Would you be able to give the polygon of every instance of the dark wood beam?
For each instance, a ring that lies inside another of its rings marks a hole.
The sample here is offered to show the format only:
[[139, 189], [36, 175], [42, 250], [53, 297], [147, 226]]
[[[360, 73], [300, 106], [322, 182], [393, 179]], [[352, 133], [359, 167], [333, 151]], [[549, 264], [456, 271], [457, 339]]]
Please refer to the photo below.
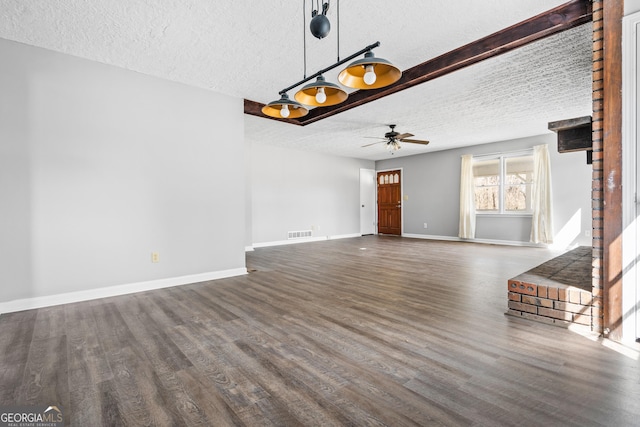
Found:
[[557, 148], [559, 153], [589, 150], [593, 150], [592, 135], [592, 120], [591, 116], [587, 116], [577, 118], [558, 121], [548, 123], [548, 129], [557, 133]]
[[[533, 42], [592, 21], [592, 5], [590, 0], [573, 0], [562, 5], [442, 55], [405, 70], [401, 79], [393, 85], [375, 90], [362, 90], [351, 93], [344, 103], [330, 107], [321, 107], [311, 110], [307, 116], [287, 122], [297, 121], [300, 125], [306, 125], [417, 85], [498, 55], [508, 52]], [[245, 113], [271, 119], [260, 112], [262, 104], [252, 101], [244, 101], [251, 103], [252, 109], [245, 109]]]
[[620, 341], [622, 337], [623, 306], [622, 301], [622, 276], [624, 267], [622, 257], [622, 233], [623, 229], [622, 214], [622, 65], [622, 20], [624, 13], [624, 1], [601, 0], [603, 9], [604, 79], [603, 120], [603, 214], [604, 218], [603, 235], [603, 255], [604, 319], [605, 333], [611, 340]]
[[559, 132], [558, 137], [558, 152], [562, 153], [578, 151], [592, 150], [592, 138], [591, 140], [592, 132], [590, 126], [581, 127], [573, 129], [569, 129]]

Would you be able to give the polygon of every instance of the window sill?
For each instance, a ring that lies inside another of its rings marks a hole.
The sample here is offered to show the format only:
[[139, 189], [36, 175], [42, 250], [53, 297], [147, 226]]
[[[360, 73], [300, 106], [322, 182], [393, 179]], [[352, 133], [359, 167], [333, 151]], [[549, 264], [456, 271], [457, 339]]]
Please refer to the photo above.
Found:
[[532, 217], [533, 213], [528, 213], [524, 212], [522, 213], [476, 213], [476, 217], [528, 217]]

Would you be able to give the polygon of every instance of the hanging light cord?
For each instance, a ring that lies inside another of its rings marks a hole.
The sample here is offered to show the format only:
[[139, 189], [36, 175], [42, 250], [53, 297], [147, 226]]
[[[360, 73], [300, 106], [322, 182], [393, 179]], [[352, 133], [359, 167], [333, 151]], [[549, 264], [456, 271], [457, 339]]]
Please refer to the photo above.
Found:
[[305, 17], [306, 11], [306, 0], [304, 0], [303, 3], [303, 42], [304, 46], [303, 47], [304, 67], [304, 71], [303, 75], [305, 79], [306, 77], [306, 68], [307, 70], [306, 63], [306, 30], [305, 32], [306, 26], [306, 15]]
[[339, 0], [335, 0], [337, 1], [336, 8], [337, 6], [337, 61], [340, 61], [340, 4]]
[[[303, 69], [303, 78], [306, 79], [307, 77], [307, 64], [306, 41], [306, 0], [303, 0]], [[335, 0], [337, 1], [337, 61], [340, 62], [340, 23], [339, 0]], [[330, 0], [327, 0], [326, 7], [323, 3], [323, 12], [328, 10], [330, 4]], [[319, 0], [316, 0], [316, 6], [319, 11]], [[311, 0], [312, 2], [311, 8], [313, 9], [313, 0]]]

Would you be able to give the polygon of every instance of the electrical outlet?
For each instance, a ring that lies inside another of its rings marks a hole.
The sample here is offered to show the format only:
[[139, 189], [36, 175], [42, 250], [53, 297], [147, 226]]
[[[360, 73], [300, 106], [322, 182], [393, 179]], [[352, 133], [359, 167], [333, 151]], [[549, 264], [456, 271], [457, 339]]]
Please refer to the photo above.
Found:
[[157, 252], [152, 252], [151, 255], [151, 259], [152, 263], [158, 263], [159, 261], [159, 253]]
[[584, 232], [586, 237], [591, 237], [591, 230], [585, 230], [585, 232]]
[[425, 229], [429, 228], [428, 227], [428, 226], [427, 222], [424, 222], [423, 227]]

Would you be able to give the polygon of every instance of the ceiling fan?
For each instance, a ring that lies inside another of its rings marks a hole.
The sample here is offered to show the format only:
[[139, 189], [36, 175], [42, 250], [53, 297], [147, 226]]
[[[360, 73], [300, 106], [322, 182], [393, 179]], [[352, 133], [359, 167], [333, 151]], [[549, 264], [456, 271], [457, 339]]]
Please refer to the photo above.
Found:
[[[391, 131], [384, 134], [384, 138], [374, 137], [383, 140], [369, 144], [364, 145], [361, 147], [366, 147], [374, 145], [380, 143], [386, 143], [387, 149], [395, 151], [401, 148], [400, 142], [406, 143], [410, 143], [426, 145], [429, 144], [429, 141], [410, 139], [407, 138], [414, 136], [413, 134], [409, 133], [404, 133], [400, 134], [394, 130], [396, 126], [395, 124], [390, 124]], [[373, 136], [368, 138], [374, 138]]]

